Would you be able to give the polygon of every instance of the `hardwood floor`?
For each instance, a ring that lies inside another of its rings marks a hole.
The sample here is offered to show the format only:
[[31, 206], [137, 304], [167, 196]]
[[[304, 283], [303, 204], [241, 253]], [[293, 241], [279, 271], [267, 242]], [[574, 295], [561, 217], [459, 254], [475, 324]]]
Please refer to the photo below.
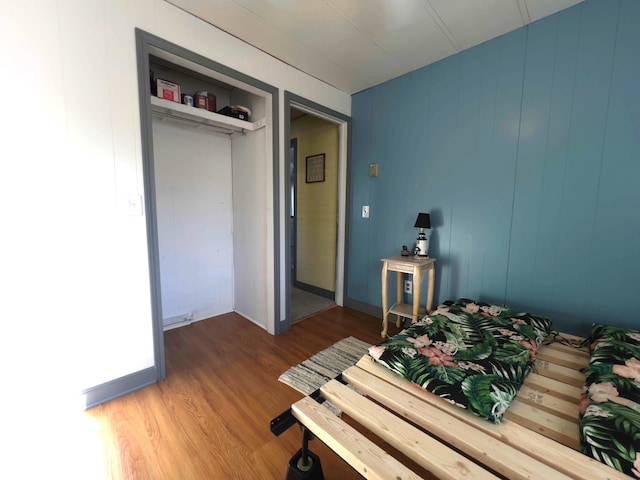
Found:
[[[226, 314], [165, 333], [167, 378], [158, 383], [84, 412], [86, 417], [98, 423], [102, 457], [103, 474], [86, 478], [129, 479], [183, 479], [187, 480], [238, 479], [285, 479], [289, 459], [301, 446], [300, 428], [293, 427], [277, 438], [269, 430], [270, 420], [285, 410], [303, 395], [277, 380], [279, 375], [292, 366], [349, 335], [373, 344], [380, 340], [381, 320], [352, 310], [336, 307], [293, 325], [290, 331], [274, 337], [237, 314]], [[310, 449], [320, 456], [326, 479], [360, 479], [360, 475], [317, 439], [310, 443]]]

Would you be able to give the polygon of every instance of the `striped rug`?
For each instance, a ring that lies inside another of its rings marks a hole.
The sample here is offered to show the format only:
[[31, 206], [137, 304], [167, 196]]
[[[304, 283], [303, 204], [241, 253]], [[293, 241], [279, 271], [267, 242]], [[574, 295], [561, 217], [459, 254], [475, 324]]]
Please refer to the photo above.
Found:
[[316, 354], [280, 375], [279, 380], [307, 396], [354, 364], [367, 352], [370, 345], [354, 337], [348, 337], [339, 341], [330, 347]]

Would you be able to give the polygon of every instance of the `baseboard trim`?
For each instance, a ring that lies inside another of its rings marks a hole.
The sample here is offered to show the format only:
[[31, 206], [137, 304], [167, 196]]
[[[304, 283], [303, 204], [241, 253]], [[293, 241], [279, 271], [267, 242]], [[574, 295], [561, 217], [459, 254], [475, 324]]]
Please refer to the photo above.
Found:
[[297, 288], [322, 297], [327, 298], [331, 300], [335, 300], [335, 292], [324, 289], [298, 281], [294, 281], [293, 286]]
[[81, 392], [84, 399], [85, 408], [90, 408], [106, 402], [157, 382], [155, 367], [148, 368], [85, 390]]
[[377, 307], [360, 301], [349, 298], [345, 298], [344, 306], [373, 316], [375, 317], [382, 318], [383, 315], [381, 307]]

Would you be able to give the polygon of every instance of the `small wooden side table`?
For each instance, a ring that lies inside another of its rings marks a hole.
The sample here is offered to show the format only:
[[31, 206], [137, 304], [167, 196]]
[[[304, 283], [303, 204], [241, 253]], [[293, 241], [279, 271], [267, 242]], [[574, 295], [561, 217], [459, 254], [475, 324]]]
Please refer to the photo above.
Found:
[[[386, 339], [388, 328], [388, 314], [398, 315], [396, 325], [400, 327], [402, 317], [411, 318], [415, 323], [421, 313], [429, 313], [432, 309], [435, 275], [435, 259], [430, 257], [406, 256], [399, 255], [381, 259], [383, 263], [382, 272], [382, 294], [383, 328], [380, 336]], [[397, 272], [397, 302], [388, 309], [388, 295], [387, 274], [390, 270]], [[413, 305], [403, 304], [404, 273], [413, 275]], [[422, 275], [426, 269], [428, 273], [428, 283], [426, 309], [420, 309], [420, 298]]]

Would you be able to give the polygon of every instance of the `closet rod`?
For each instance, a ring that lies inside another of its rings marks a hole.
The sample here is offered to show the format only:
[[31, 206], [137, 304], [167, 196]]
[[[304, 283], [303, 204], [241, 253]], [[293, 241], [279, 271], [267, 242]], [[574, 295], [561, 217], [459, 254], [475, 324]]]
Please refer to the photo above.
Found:
[[[211, 128], [220, 133], [230, 135], [236, 132], [236, 130], [229, 129], [219, 126], [210, 124], [200, 121], [178, 116], [172, 114], [159, 111], [152, 111], [152, 115], [158, 116], [161, 120], [165, 119], [169, 119], [173, 120], [180, 121], [192, 124], [198, 127], [206, 127]], [[244, 135], [245, 132], [243, 128], [241, 132]]]

